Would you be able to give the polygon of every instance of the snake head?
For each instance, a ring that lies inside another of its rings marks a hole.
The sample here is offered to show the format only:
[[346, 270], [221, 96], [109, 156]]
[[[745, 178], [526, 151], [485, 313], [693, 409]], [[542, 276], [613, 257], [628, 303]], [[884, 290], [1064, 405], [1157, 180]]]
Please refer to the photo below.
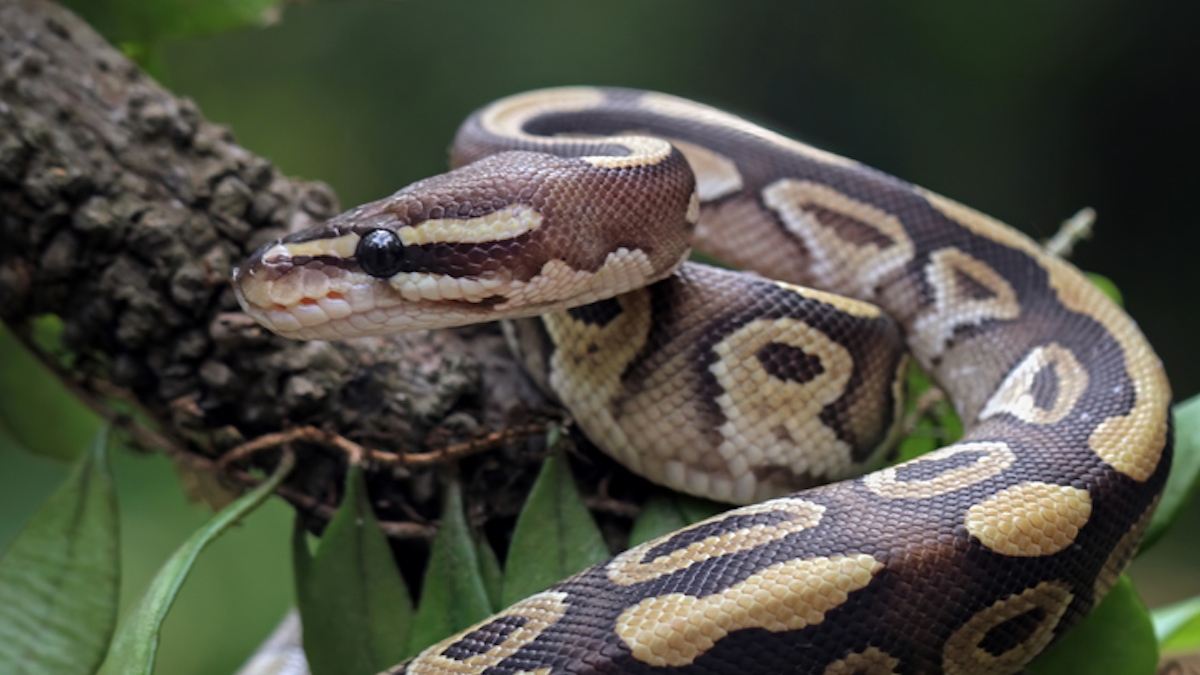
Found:
[[[315, 227], [264, 246], [235, 272], [234, 283], [241, 306], [257, 321], [282, 336], [299, 339], [332, 339], [452, 326], [528, 316], [611, 297], [668, 276], [687, 255], [689, 234], [694, 225], [695, 195], [689, 171], [649, 197], [614, 198], [616, 183], [645, 181], [636, 169], [603, 169], [578, 158], [562, 158], [538, 153], [506, 152], [409, 186], [387, 198], [358, 207]], [[676, 167], [686, 170], [686, 161], [675, 152]]]

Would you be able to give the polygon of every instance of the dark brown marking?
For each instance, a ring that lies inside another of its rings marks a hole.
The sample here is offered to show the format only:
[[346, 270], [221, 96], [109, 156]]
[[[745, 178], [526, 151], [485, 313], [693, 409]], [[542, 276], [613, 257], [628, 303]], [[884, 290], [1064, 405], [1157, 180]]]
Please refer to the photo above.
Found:
[[[759, 482], [789, 487], [813, 485], [819, 480], [809, 473], [797, 473], [790, 468], [785, 466], [767, 464], [758, 466], [752, 468], [752, 473]], [[790, 435], [788, 435], [786, 429], [782, 429], [783, 436], [779, 436], [777, 431], [777, 437], [784, 441], [791, 441]]]
[[948, 457], [937, 459], [926, 459], [897, 467], [895, 477], [898, 482], [922, 482], [934, 480], [941, 475], [952, 470], [969, 466], [989, 456], [987, 452], [980, 450], [970, 450], [956, 453]]
[[895, 241], [877, 228], [845, 214], [811, 203], [802, 206], [803, 210], [832, 231], [840, 238], [859, 247], [872, 244], [881, 249], [894, 245]]
[[617, 318], [622, 312], [620, 304], [614, 297], [582, 306], [568, 309], [568, 314], [575, 320], [585, 324], [603, 328]]
[[801, 349], [783, 343], [771, 342], [764, 346], [756, 353], [756, 357], [766, 372], [771, 376], [780, 380], [796, 382], [802, 384], [810, 381], [825, 371], [819, 356], [808, 354]]
[[1030, 390], [1033, 397], [1035, 406], [1043, 410], [1052, 410], [1058, 400], [1060, 388], [1059, 378], [1053, 364], [1048, 364], [1038, 370], [1033, 379]]
[[987, 632], [979, 643], [979, 647], [993, 656], [998, 657], [1024, 644], [1044, 622], [1047, 617], [1046, 610], [1038, 605], [1029, 610], [1005, 621], [993, 627]]
[[484, 654], [504, 643], [511, 633], [525, 625], [529, 621], [525, 616], [507, 615], [496, 619], [467, 634], [441, 652], [441, 656], [461, 661], [465, 660], [471, 657]]
[[690, 545], [710, 537], [715, 537], [728, 533], [758, 525], [772, 525], [796, 518], [794, 513], [781, 510], [757, 513], [749, 515], [729, 515], [716, 521], [703, 524], [692, 529], [681, 531], [648, 550], [639, 562], [648, 563], [657, 558], [669, 555], [674, 551], [685, 549]]
[[507, 296], [501, 295], [492, 295], [484, 298], [477, 302], [473, 302], [468, 300], [462, 300], [454, 299], [437, 301], [438, 305], [448, 306], [452, 305], [458, 308], [467, 309], [490, 309], [497, 305], [508, 301]]
[[342, 258], [334, 256], [326, 256], [296, 256], [290, 259], [290, 265], [293, 267], [307, 266], [311, 268], [320, 269], [315, 265], [317, 264], [333, 268], [355, 270], [359, 269], [356, 260], [352, 258]]
[[974, 277], [966, 273], [959, 268], [955, 268], [953, 272], [955, 279], [955, 286], [961, 298], [967, 300], [987, 300], [997, 297], [995, 291], [984, 284]]

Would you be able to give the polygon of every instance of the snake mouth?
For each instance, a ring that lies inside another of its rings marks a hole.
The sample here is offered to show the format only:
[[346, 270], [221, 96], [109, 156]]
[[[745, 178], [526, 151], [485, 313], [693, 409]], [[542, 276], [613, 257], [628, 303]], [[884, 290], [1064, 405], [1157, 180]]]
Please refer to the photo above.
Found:
[[374, 311], [379, 295], [375, 280], [363, 274], [311, 260], [302, 265], [260, 254], [234, 273], [234, 292], [243, 310], [274, 333], [293, 339], [329, 339], [359, 334], [347, 321], [355, 315]]
[[490, 320], [495, 317], [484, 316], [506, 300], [504, 293], [512, 281], [507, 279], [487, 280], [456, 279], [440, 275], [399, 274], [387, 279], [374, 277], [360, 270], [352, 259], [324, 259], [306, 255], [292, 256], [286, 244], [278, 243], [263, 248], [234, 273], [234, 289], [238, 302], [246, 313], [274, 333], [290, 339], [338, 339], [395, 333], [401, 331], [448, 327]]

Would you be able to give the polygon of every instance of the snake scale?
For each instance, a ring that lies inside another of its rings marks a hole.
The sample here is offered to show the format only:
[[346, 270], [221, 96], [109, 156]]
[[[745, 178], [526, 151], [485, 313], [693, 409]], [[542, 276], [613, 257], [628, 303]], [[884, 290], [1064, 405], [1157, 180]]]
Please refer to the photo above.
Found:
[[[1004, 674], [1016, 672], [1093, 608], [1127, 566], [1158, 502], [1170, 465], [1169, 387], [1159, 360], [1133, 322], [1075, 269], [1012, 229], [956, 202], [706, 106], [666, 95], [617, 89], [561, 88], [520, 94], [486, 106], [463, 123], [450, 154], [454, 169], [264, 247], [235, 274], [239, 298], [247, 312], [284, 337], [328, 339], [541, 315], [540, 324], [517, 323], [523, 357], [599, 445], [630, 468], [679, 490], [748, 505], [625, 551], [425, 651], [389, 672], [417, 675], [686, 674]], [[903, 345], [948, 394], [968, 429], [963, 440], [898, 466], [876, 470], [895, 434]], [[721, 271], [683, 262], [692, 243], [730, 264], [762, 275]]]

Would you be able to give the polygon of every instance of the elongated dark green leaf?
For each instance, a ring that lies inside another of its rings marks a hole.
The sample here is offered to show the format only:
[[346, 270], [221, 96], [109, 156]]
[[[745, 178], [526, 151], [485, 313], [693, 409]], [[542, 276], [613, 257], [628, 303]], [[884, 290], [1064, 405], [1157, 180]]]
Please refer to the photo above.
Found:
[[298, 604], [304, 629], [303, 644], [313, 675], [372, 675], [402, 660], [413, 620], [412, 602], [396, 567], [386, 537], [380, 529], [369, 501], [361, 468], [352, 464], [346, 479], [346, 491], [339, 510], [324, 532], [317, 554], [310, 561], [304, 534], [294, 534], [293, 549]]
[[556, 443], [556, 449], [546, 460], [517, 521], [505, 566], [505, 580], [502, 598], [505, 606], [545, 589], [568, 576], [607, 559], [610, 555], [602, 536], [577, 490], [561, 445]]
[[103, 659], [116, 622], [119, 584], [119, 558], [117, 504], [106, 452], [107, 430], [99, 432], [65, 484], [43, 505], [0, 561], [0, 664], [10, 664], [2, 670], [9, 675], [77, 674], [93, 672]]
[[680, 509], [673, 496], [664, 494], [654, 494], [644, 505], [641, 512], [635, 520], [631, 529], [629, 537], [629, 546], [632, 547], [687, 526], [689, 522]]
[[1151, 614], [1153, 621], [1156, 635], [1163, 650], [1180, 651], [1192, 651], [1200, 648], [1200, 596], [1154, 610]]
[[308, 532], [304, 527], [301, 519], [298, 515], [294, 522], [291, 545], [293, 572], [293, 578], [298, 605], [301, 601], [300, 597], [306, 591], [311, 575], [313, 556], [308, 544]]
[[711, 517], [731, 508], [731, 505], [725, 504], [680, 493], [664, 492], [652, 496], [643, 507], [642, 511], [634, 522], [630, 533], [629, 546], [632, 547]]
[[192, 0], [109, 0], [103, 3], [92, 0], [72, 0], [66, 4], [79, 13], [113, 42], [152, 42], [170, 38], [187, 38], [233, 30], [239, 28], [270, 23], [275, 20], [281, 0], [245, 0], [196, 2]]
[[722, 503], [685, 494], [677, 493], [673, 496], [677, 507], [687, 524], [693, 524], [701, 521], [733, 508], [732, 505]]
[[265, 501], [295, 465], [291, 455], [286, 455], [271, 478], [218, 513], [188, 539], [171, 557], [158, 572], [143, 597], [119, 625], [116, 635], [99, 675], [150, 675], [153, 669], [160, 628], [183, 582], [199, 554], [206, 546]]
[[484, 584], [489, 599], [491, 610], [495, 612], [502, 609], [503, 572], [496, 554], [484, 536], [475, 536], [477, 559], [479, 564], [480, 576]]
[[1175, 447], [1172, 468], [1156, 513], [1153, 517], [1139, 552], [1147, 549], [1160, 538], [1200, 487], [1200, 396], [1196, 396], [1175, 406], [1173, 411], [1175, 423]]
[[[62, 459], [72, 459], [78, 456], [96, 434], [101, 425], [101, 420], [81, 403], [4, 328], [0, 325], [0, 421], [14, 439], [32, 452]], [[52, 419], [47, 411], [54, 411]]]
[[1111, 592], [1094, 611], [1070, 633], [1026, 668], [1033, 675], [1154, 675], [1158, 660], [1158, 648], [1149, 614], [1128, 577], [1123, 575]]
[[433, 543], [427, 570], [423, 581], [422, 594], [406, 654], [411, 655], [484, 619], [492, 614], [491, 605], [480, 570], [476, 547], [463, 511], [461, 489], [456, 478], [447, 484], [441, 523]]

